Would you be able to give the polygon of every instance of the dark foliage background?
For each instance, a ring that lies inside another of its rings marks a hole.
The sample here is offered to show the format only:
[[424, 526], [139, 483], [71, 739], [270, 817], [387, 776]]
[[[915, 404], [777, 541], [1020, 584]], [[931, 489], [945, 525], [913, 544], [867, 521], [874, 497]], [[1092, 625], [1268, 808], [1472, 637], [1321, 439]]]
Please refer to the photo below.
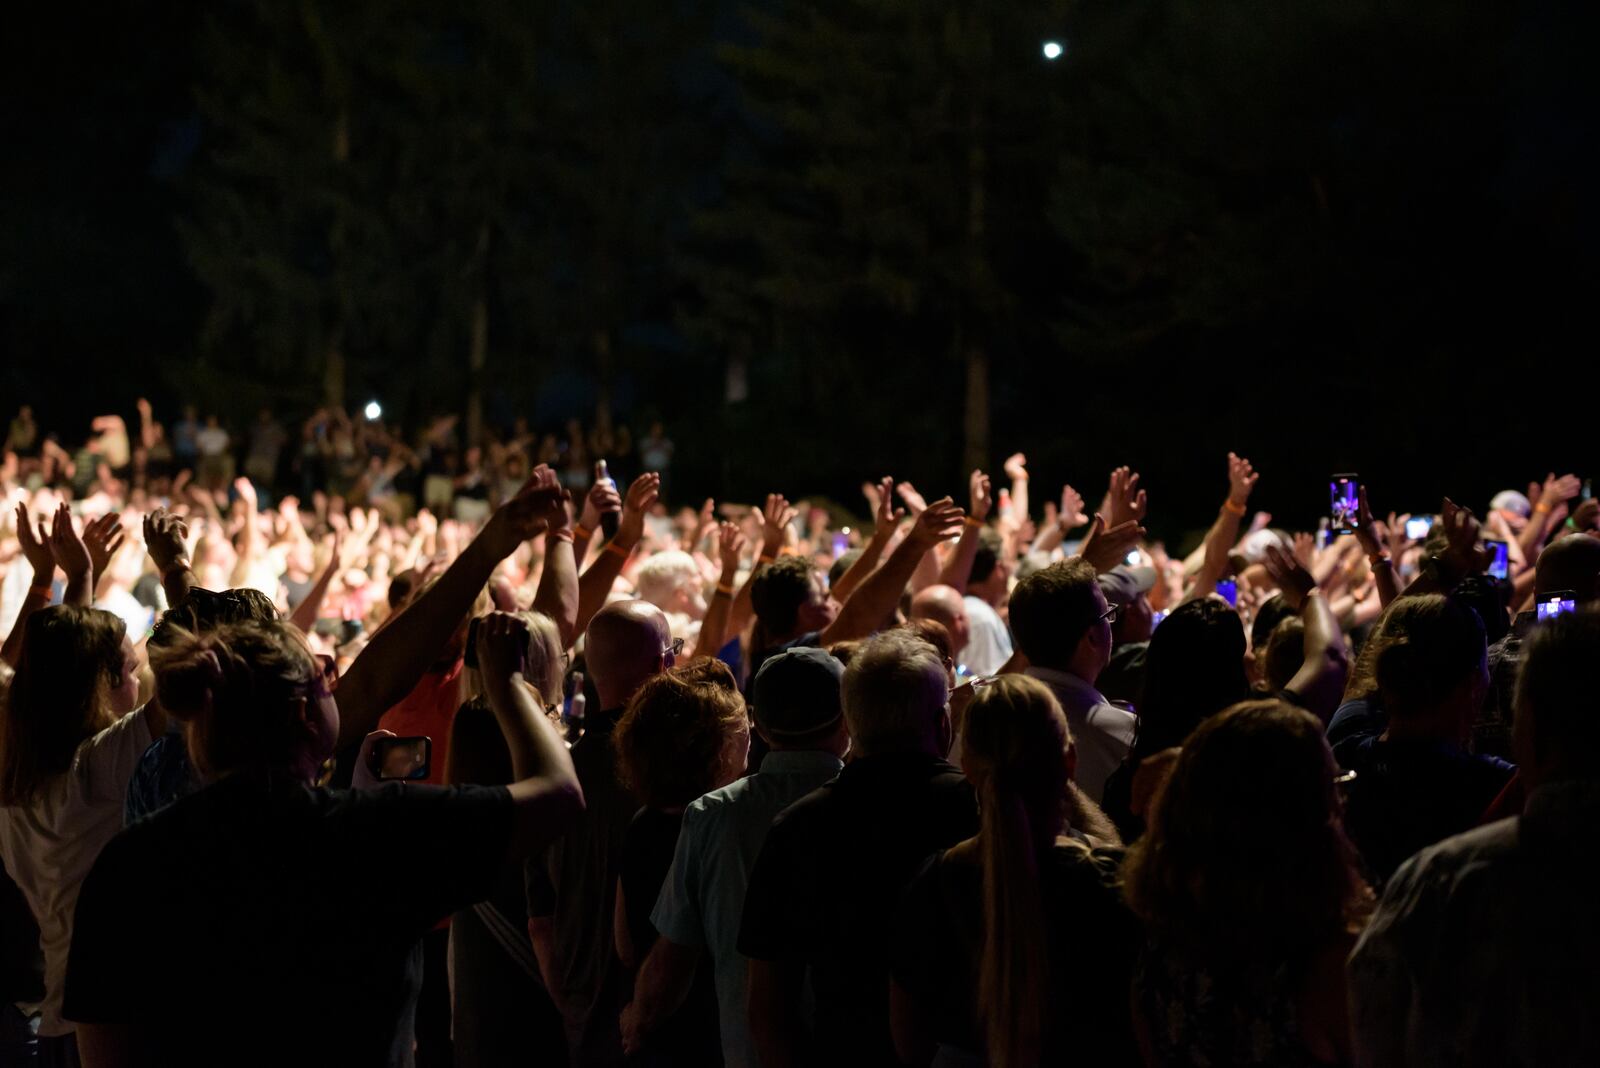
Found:
[[[97, 411], [192, 399], [240, 423], [263, 402], [289, 415], [374, 395], [408, 424], [450, 409], [495, 429], [521, 413], [550, 426], [604, 402], [635, 427], [662, 417], [679, 446], [678, 484], [742, 499], [773, 488], [854, 498], [862, 476], [890, 472], [960, 495], [965, 468], [1026, 450], [1040, 489], [1069, 479], [1093, 497], [1113, 462], [1139, 466], [1168, 534], [1202, 523], [1224, 487], [1224, 451], [1245, 451], [1266, 473], [1261, 503], [1292, 522], [1312, 521], [1330, 469], [1366, 472], [1378, 506], [1425, 507], [1447, 491], [1481, 507], [1493, 490], [1592, 462], [1589, 312], [1596, 250], [1593, 6], [1564, 1], [1271, 2], [818, 0], [810, 5], [683, 0], [653, 4], [390, 0], [173, 3], [31, 5], [12, 13], [4, 47], [0, 404], [34, 403], [45, 425], [75, 435]], [[1045, 39], [1066, 44], [1059, 62], [1041, 59]]]

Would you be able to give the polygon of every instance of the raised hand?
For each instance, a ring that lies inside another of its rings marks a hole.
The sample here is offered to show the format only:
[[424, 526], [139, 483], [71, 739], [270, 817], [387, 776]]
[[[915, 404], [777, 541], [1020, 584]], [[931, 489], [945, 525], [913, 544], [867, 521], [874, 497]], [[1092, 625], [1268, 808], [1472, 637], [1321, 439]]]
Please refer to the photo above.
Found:
[[546, 467], [533, 473], [516, 495], [497, 509], [490, 517], [479, 537], [499, 561], [508, 556], [523, 542], [543, 532], [548, 524], [552, 507], [562, 506], [569, 494], [558, 483], [553, 473]]
[[247, 477], [237, 477], [233, 483], [234, 489], [239, 498], [252, 510], [256, 509], [258, 505], [258, 494], [252, 482]]
[[1366, 486], [1362, 484], [1358, 490], [1358, 509], [1354, 529], [1354, 534], [1363, 552], [1370, 558], [1380, 555], [1388, 544], [1388, 531], [1383, 523], [1374, 519], [1369, 503]]
[[993, 497], [990, 478], [980, 470], [974, 470], [969, 477], [969, 497], [970, 503], [968, 513], [971, 517], [980, 521], [986, 520], [993, 506]]
[[1005, 460], [1003, 469], [1007, 477], [1013, 481], [1024, 481], [1029, 477], [1026, 468], [1027, 458], [1023, 453], [1019, 452], [1013, 454]]
[[1444, 527], [1448, 545], [1445, 553], [1463, 574], [1475, 574], [1484, 570], [1489, 561], [1490, 554], [1479, 546], [1480, 524], [1470, 509], [1457, 505], [1448, 498], [1444, 498], [1442, 505], [1440, 522]]
[[1573, 527], [1579, 531], [1591, 533], [1600, 528], [1600, 498], [1590, 498], [1579, 503], [1572, 513], [1571, 519]]
[[1302, 608], [1306, 599], [1317, 586], [1311, 574], [1296, 558], [1277, 545], [1268, 545], [1261, 560], [1269, 576], [1282, 592], [1290, 607], [1297, 612]]
[[619, 547], [630, 549], [638, 542], [643, 533], [644, 518], [659, 498], [661, 476], [657, 473], [645, 473], [636, 478], [629, 486], [623, 505], [622, 514], [614, 541]]
[[1064, 485], [1061, 492], [1060, 505], [1055, 521], [1064, 535], [1090, 522], [1089, 517], [1083, 512], [1085, 501], [1072, 485]]
[[156, 508], [143, 519], [142, 529], [146, 550], [156, 565], [158, 573], [164, 575], [177, 563], [188, 563], [188, 553], [186, 545], [190, 533], [188, 525], [185, 521], [163, 508]]
[[1129, 522], [1137, 523], [1144, 518], [1147, 508], [1147, 499], [1145, 491], [1138, 488], [1139, 474], [1125, 465], [1112, 471], [1108, 493], [1110, 501], [1110, 514], [1108, 522], [1111, 529], [1117, 529]]
[[1079, 555], [1093, 565], [1098, 573], [1108, 572], [1125, 561], [1128, 553], [1145, 536], [1145, 530], [1134, 519], [1108, 527], [1103, 516], [1096, 513], [1079, 551]]
[[[1535, 502], [1543, 506], [1544, 510], [1549, 511], [1578, 495], [1582, 485], [1576, 475], [1569, 474], [1558, 477], [1551, 471], [1544, 481]], [[1552, 524], [1556, 521], [1552, 519]]]
[[16, 505], [16, 524], [21, 550], [34, 572], [34, 585], [42, 585], [53, 580], [56, 563], [51, 547], [49, 534], [41, 518], [36, 531], [25, 501]]
[[579, 522], [587, 531], [598, 531], [602, 513], [621, 512], [623, 503], [622, 497], [610, 480], [597, 481], [585, 497]]
[[1230, 452], [1228, 456], [1229, 494], [1229, 502], [1241, 510], [1247, 502], [1252, 490], [1259, 478], [1259, 474], [1255, 472], [1249, 460]]
[[763, 542], [761, 556], [768, 558], [774, 558], [785, 543], [787, 533], [798, 512], [782, 494], [769, 494], [761, 513], [763, 525]]
[[944, 497], [926, 506], [917, 516], [916, 520], [907, 536], [907, 540], [911, 541], [925, 549], [930, 549], [941, 541], [959, 532], [964, 518], [963, 510], [948, 497]]
[[69, 506], [63, 502], [54, 514], [49, 535], [50, 547], [55, 560], [70, 580], [75, 576], [82, 576], [91, 573], [92, 562], [88, 548], [73, 527]]
[[697, 549], [704, 541], [707, 536], [717, 530], [718, 524], [715, 514], [716, 503], [714, 499], [707, 497], [703, 503], [697, 517], [697, 525], [693, 543], [688, 547], [692, 550]]
[[722, 582], [729, 583], [737, 572], [746, 540], [738, 524], [724, 520], [719, 526], [717, 532], [717, 544], [722, 570]]
[[93, 578], [96, 584], [111, 559], [125, 541], [120, 516], [114, 512], [109, 512], [85, 524], [83, 540], [89, 552]]
[[910, 482], [902, 481], [897, 485], [896, 489], [900, 497], [905, 503], [913, 516], [919, 516], [927, 507], [927, 503], [923, 497]]
[[481, 618], [477, 628], [477, 656], [479, 668], [486, 683], [503, 683], [524, 669], [529, 641], [529, 634], [526, 623], [519, 617], [510, 613], [497, 611]]
[[895, 506], [895, 482], [891, 477], [885, 477], [877, 485], [875, 491], [875, 504], [874, 508], [875, 532], [880, 531], [886, 534], [906, 515], [905, 510]]

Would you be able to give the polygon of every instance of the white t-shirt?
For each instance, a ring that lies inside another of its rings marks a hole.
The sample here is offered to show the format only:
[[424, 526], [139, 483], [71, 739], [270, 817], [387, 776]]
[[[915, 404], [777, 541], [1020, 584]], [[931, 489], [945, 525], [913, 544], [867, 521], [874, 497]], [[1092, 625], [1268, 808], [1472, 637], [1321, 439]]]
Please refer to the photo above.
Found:
[[994, 608], [980, 598], [968, 595], [963, 598], [969, 621], [969, 640], [961, 659], [973, 675], [984, 676], [997, 674], [1013, 654], [1013, 646], [1008, 630]]
[[74, 913], [80, 888], [103, 847], [122, 827], [123, 804], [131, 776], [152, 738], [145, 709], [141, 707], [79, 745], [69, 769], [48, 785], [30, 806], [0, 807], [0, 858], [26, 898], [40, 928], [45, 964], [46, 993], [39, 1034], [52, 1036], [70, 1033], [75, 1029], [60, 1016]]

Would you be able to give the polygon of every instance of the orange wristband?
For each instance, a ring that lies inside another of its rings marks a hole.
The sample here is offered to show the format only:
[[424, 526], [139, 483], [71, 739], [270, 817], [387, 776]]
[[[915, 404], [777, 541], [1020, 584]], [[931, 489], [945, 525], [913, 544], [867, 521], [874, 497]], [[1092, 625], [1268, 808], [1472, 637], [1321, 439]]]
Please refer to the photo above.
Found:
[[984, 522], [972, 516], [965, 516], [963, 522], [966, 527], [975, 529], [984, 527]]
[[613, 541], [606, 546], [604, 551], [608, 553], [614, 553], [625, 561], [631, 554], [632, 549], [624, 549]]
[[1549, 513], [1552, 508], [1541, 501], [1534, 506], [1534, 511], [1541, 514]]
[[565, 528], [550, 531], [550, 536], [558, 540], [571, 544], [575, 544], [575, 535], [573, 531]]
[[587, 528], [579, 522], [575, 527], [574, 532], [575, 538], [589, 539], [593, 533], [592, 529]]
[[1246, 507], [1234, 504], [1230, 498], [1225, 500], [1222, 506], [1224, 510], [1238, 517], [1243, 517], [1246, 513]]
[[765, 564], [769, 564], [774, 561], [775, 557], [763, 554], [757, 556], [757, 565]]
[[732, 596], [735, 592], [733, 587], [731, 585], [719, 584], [716, 588], [716, 593], [718, 594]]

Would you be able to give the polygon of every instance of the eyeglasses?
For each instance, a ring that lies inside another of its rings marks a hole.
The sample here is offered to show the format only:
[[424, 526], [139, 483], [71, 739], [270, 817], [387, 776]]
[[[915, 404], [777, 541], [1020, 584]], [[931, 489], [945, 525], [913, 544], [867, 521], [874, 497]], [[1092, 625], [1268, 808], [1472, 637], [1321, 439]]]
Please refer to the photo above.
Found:
[[1342, 788], [1346, 787], [1358, 777], [1356, 771], [1352, 770], [1348, 770], [1334, 776], [1332, 782], [1335, 787]]
[[663, 652], [663, 657], [671, 657], [675, 659], [681, 652], [685, 644], [685, 639], [681, 637], [672, 639], [668, 647]]
[[1107, 611], [1101, 614], [1096, 618], [1096, 622], [1114, 623], [1116, 620], [1120, 611], [1120, 605], [1112, 604]]

